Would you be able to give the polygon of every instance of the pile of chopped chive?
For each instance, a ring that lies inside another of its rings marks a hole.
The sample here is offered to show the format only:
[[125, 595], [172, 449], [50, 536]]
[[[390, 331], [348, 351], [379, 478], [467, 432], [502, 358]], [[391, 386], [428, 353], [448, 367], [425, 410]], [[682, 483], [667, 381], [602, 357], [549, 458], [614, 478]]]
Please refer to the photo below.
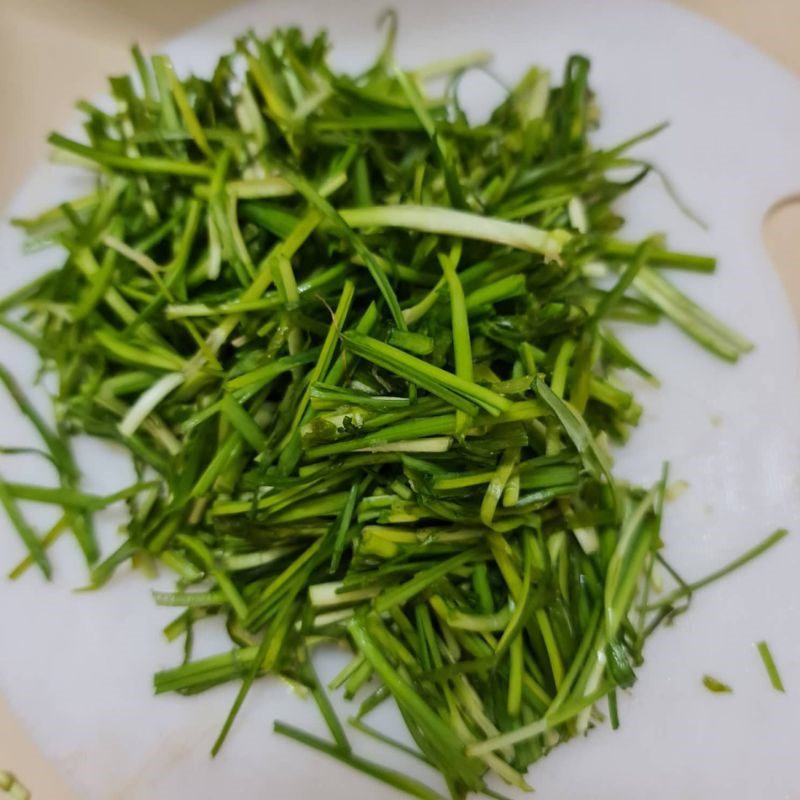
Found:
[[[693, 592], [779, 542], [782, 530], [707, 578], [687, 583], [663, 561], [660, 528], [667, 472], [647, 490], [614, 479], [607, 443], [623, 443], [642, 410], [616, 376], [627, 369], [656, 382], [613, 332], [612, 320], [652, 325], [665, 317], [714, 354], [734, 362], [751, 345], [667, 282], [665, 268], [712, 272], [714, 259], [670, 250], [658, 238], [624, 242], [613, 201], [639, 183], [652, 168], [628, 152], [661, 126], [610, 149], [594, 150], [587, 135], [597, 119], [586, 57], [572, 56], [557, 87], [546, 70], [530, 69], [485, 122], [470, 122], [459, 104], [459, 81], [467, 70], [486, 68], [484, 53], [407, 71], [393, 61], [394, 20], [385, 45], [372, 67], [356, 77], [332, 71], [324, 33], [309, 41], [295, 28], [241, 37], [208, 78], [178, 78], [168, 58], [134, 53], [136, 75], [110, 79], [113, 112], [82, 102], [86, 143], [50, 136], [62, 158], [95, 170], [95, 189], [29, 220], [18, 220], [34, 245], [56, 245], [67, 251], [63, 264], [0, 301], [0, 322], [36, 349], [45, 370], [57, 376], [56, 425], [41, 418], [5, 369], [0, 377], [39, 433], [61, 480], [56, 489], [0, 481], [0, 500], [30, 554], [13, 576], [34, 565], [49, 577], [48, 545], [69, 530], [87, 558], [93, 587], [101, 587], [123, 564], [175, 572], [176, 591], [155, 594], [156, 603], [181, 609], [164, 633], [186, 641], [184, 664], [155, 675], [155, 692], [195, 693], [230, 680], [242, 686], [213, 750], [218, 751], [254, 679], [270, 673], [311, 691], [330, 730], [329, 742], [278, 722], [275, 729], [418, 798], [442, 797], [416, 780], [356, 755], [314, 671], [310, 652], [331, 642], [351, 648], [352, 660], [328, 687], [360, 699], [353, 727], [393, 744], [364, 720], [377, 705], [394, 700], [420, 759], [440, 771], [453, 799], [474, 792], [501, 797], [486, 784], [490, 773], [523, 790], [528, 767], [558, 743], [584, 732], [602, 717], [600, 700], [617, 726], [617, 689], [632, 686], [648, 634], [684, 609]], [[69, 439], [79, 433], [109, 439], [129, 450], [140, 480], [110, 497], [84, 494]], [[93, 513], [122, 500], [130, 515], [117, 551], [100, 556], [93, 529]], [[194, 661], [190, 647], [208, 617], [226, 619], [231, 651]], [[24, 518], [24, 502], [53, 503], [64, 510], [56, 526], [41, 536]], [[656, 595], [654, 569], [675, 582], [672, 591]]]

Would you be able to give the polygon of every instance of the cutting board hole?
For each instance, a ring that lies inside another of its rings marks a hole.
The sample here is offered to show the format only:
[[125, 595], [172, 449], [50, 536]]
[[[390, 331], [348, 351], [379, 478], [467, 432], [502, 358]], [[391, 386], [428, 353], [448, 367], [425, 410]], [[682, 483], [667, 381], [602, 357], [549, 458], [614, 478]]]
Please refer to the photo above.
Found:
[[765, 216], [763, 226], [763, 237], [769, 254], [776, 267], [790, 299], [796, 320], [800, 323], [800, 193], [780, 200], [771, 207]]

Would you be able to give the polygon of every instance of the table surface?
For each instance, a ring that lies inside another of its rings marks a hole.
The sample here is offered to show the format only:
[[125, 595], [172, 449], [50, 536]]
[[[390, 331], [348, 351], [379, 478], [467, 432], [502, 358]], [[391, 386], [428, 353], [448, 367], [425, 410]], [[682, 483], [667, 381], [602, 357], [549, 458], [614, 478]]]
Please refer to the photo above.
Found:
[[[208, 17], [235, 4], [239, 0], [136, 0], [69, 0], [4, 0], [0, 5], [0, 107], [15, 112], [4, 114], [4, 146], [0, 152], [0, 209], [8, 202], [14, 190], [35, 163], [46, 156], [45, 137], [50, 130], [64, 125], [70, 116], [74, 99], [101, 91], [105, 74], [128, 70], [128, 46], [135, 40], [148, 50]], [[678, 4], [705, 15], [744, 38], [800, 74], [800, 3], [794, 0], [674, 0]], [[12, 770], [37, 798], [44, 800], [76, 800], [10, 713], [0, 693], [0, 770]], [[786, 201], [766, 218], [764, 229], [768, 247], [800, 317], [800, 271], [795, 260], [800, 247], [800, 203]], [[91, 768], [91, 754], [87, 754], [87, 768]], [[800, 197], [800, 175], [797, 190]]]

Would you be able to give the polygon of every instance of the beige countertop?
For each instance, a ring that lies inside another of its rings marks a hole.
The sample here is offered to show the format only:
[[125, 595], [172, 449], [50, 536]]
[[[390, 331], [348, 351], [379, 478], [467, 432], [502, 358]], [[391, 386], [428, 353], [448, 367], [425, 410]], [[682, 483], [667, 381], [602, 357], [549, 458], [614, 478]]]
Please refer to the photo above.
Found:
[[[0, 209], [4, 206], [32, 166], [46, 155], [45, 136], [51, 130], [64, 125], [70, 116], [74, 100], [100, 91], [107, 73], [128, 70], [128, 46], [135, 41], [150, 49], [239, 0], [136, 0], [0, 0], [0, 105], [3, 109], [3, 146], [0, 152]], [[678, 4], [705, 15], [744, 38], [800, 74], [800, 3], [793, 0], [677, 0]], [[76, 800], [12, 717], [0, 693], [0, 786], [3, 770], [12, 770], [29, 789], [36, 800]], [[767, 247], [780, 270], [797, 310], [800, 315], [800, 269], [796, 255], [800, 250], [800, 202], [786, 202], [764, 221]], [[800, 198], [800, 175], [797, 188]]]

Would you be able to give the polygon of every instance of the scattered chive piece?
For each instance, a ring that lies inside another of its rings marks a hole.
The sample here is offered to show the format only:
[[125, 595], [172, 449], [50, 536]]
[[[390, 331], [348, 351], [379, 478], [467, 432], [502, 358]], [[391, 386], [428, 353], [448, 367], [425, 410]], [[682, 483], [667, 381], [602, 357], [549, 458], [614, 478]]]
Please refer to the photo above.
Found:
[[785, 688], [769, 647], [765, 640], [757, 643], [757, 649], [761, 658], [768, 675], [773, 688], [780, 692], [785, 693]]
[[685, 597], [689, 597], [695, 592], [734, 572], [752, 561], [773, 547], [789, 534], [787, 529], [778, 529], [752, 548], [722, 567], [706, 576], [694, 582], [682, 585], [657, 602], [650, 605], [650, 610], [672, 606], [677, 601]]
[[5, 770], [0, 770], [0, 789], [5, 793], [9, 800], [30, 800], [31, 794], [27, 788], [19, 781], [14, 774]]
[[52, 574], [52, 568], [42, 543], [28, 523], [17, 505], [15, 496], [4, 479], [0, 476], [0, 503], [3, 507], [9, 519], [28, 551], [30, 559], [38, 566], [44, 576], [49, 579]]
[[730, 686], [709, 675], [704, 675], [702, 679], [702, 684], [710, 691], [716, 693], [732, 693], [733, 691]]
[[277, 721], [273, 724], [275, 732], [292, 739], [313, 749], [326, 754], [369, 776], [410, 796], [426, 800], [445, 800], [442, 795], [413, 779], [401, 773], [379, 765], [357, 756], [306, 732], [284, 723]]
[[[497, 778], [526, 791], [525, 773], [556, 744], [586, 732], [606, 701], [612, 727], [618, 727], [617, 689], [632, 686], [648, 634], [686, 609], [692, 594], [764, 553], [787, 535], [783, 529], [706, 578], [686, 582], [664, 559], [660, 532], [667, 471], [650, 490], [615, 480], [608, 442], [622, 445], [643, 411], [617, 375], [627, 369], [658, 385], [613, 330], [615, 320], [651, 325], [665, 318], [716, 356], [734, 362], [753, 345], [669, 283], [662, 267], [712, 273], [714, 258], [669, 249], [663, 240], [623, 241], [614, 201], [655, 168], [627, 154], [663, 124], [602, 151], [589, 138], [596, 117], [587, 57], [570, 56], [560, 82], [532, 67], [481, 124], [462, 112], [456, 88], [462, 72], [488, 63], [483, 52], [405, 71], [394, 61], [395, 17], [389, 13], [385, 45], [370, 68], [355, 76], [333, 70], [325, 33], [310, 39], [294, 28], [242, 35], [209, 78], [178, 75], [168, 58], [133, 51], [136, 77], [110, 79], [114, 115], [83, 102], [85, 140], [49, 137], [61, 159], [93, 170], [93, 192], [17, 223], [35, 246], [61, 247], [64, 263], [0, 300], [0, 326], [31, 346], [52, 382], [57, 424], [48, 423], [5, 367], [0, 381], [41, 440], [40, 447], [0, 447], [2, 457], [42, 456], [56, 469], [52, 487], [0, 480], [0, 502], [29, 554], [10, 574], [17, 579], [33, 564], [49, 577], [48, 547], [66, 530], [73, 531], [97, 590], [124, 564], [149, 574], [158, 564], [176, 576], [176, 590], [153, 592], [154, 602], [182, 612], [163, 630], [170, 641], [184, 635], [183, 661], [154, 675], [154, 691], [194, 694], [233, 680], [240, 688], [211, 751], [218, 754], [257, 678], [277, 675], [316, 702], [331, 742], [277, 722], [274, 730], [416, 798], [441, 800], [442, 795], [397, 771], [358, 756], [310, 661], [318, 644], [333, 642], [350, 649], [353, 657], [329, 687], [350, 697], [365, 691], [352, 727], [439, 770], [452, 800], [475, 794], [501, 798], [488, 784]], [[70, 437], [86, 433], [127, 449], [136, 471], [135, 483], [105, 497], [84, 492]], [[91, 525], [94, 514], [119, 501], [129, 512], [119, 547], [101, 558]], [[409, 747], [364, 720], [387, 700], [395, 702], [414, 744]], [[225, 621], [230, 649], [199, 659], [192, 651], [208, 620]], [[41, 536], [25, 521], [26, 502], [60, 507], [59, 522]], [[655, 564], [663, 564], [669, 583], [661, 600], [650, 592]], [[784, 690], [765, 643], [758, 649], [775, 688]], [[638, 172], [623, 184], [612, 177], [630, 166]], [[435, 95], [427, 81], [436, 76], [449, 88]], [[728, 689], [706, 675], [706, 687]]]

